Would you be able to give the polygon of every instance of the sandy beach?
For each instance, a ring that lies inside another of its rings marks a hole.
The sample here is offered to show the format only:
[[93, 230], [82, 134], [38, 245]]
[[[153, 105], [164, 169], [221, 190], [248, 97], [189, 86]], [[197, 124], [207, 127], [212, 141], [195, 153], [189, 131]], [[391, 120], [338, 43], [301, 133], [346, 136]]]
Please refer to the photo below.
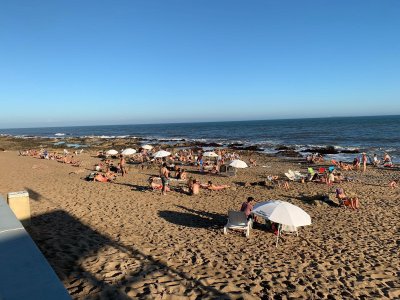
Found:
[[[326, 184], [291, 182], [289, 191], [276, 185], [253, 186], [248, 183], [266, 180], [268, 175], [282, 175], [289, 169], [306, 172], [308, 166], [298, 161], [279, 158], [244, 151], [240, 154], [248, 163], [250, 154], [257, 159], [257, 166], [239, 170], [236, 177], [223, 177], [198, 173], [196, 166], [187, 168], [189, 174], [204, 183], [210, 180], [217, 184], [229, 184], [231, 188], [220, 191], [201, 190], [199, 195], [192, 196], [173, 190], [165, 196], [148, 188], [147, 180], [150, 175], [158, 175], [157, 166], [144, 170], [134, 165], [128, 165], [128, 174], [111, 183], [90, 182], [83, 179], [101, 159], [94, 157], [95, 151], [86, 151], [78, 157], [83, 163], [79, 168], [53, 161], [18, 155], [18, 151], [8, 150], [0, 153], [0, 193], [5, 199], [8, 192], [27, 190], [31, 198], [32, 224], [28, 231], [54, 269], [73, 299], [400, 299], [399, 216], [399, 188], [389, 189], [388, 182], [400, 175], [398, 170], [368, 167], [366, 174], [359, 171], [346, 171], [345, 174], [354, 178], [354, 182], [344, 182], [330, 187]], [[277, 249], [275, 245], [275, 235], [257, 223], [247, 239], [242, 231], [229, 230], [227, 235], [223, 235], [223, 227], [226, 223], [228, 210], [238, 210], [248, 196], [253, 196], [257, 202], [273, 199], [288, 201], [304, 209], [312, 217], [312, 225], [300, 228], [298, 236], [283, 236]], [[361, 202], [361, 209], [357, 211], [312, 200], [320, 195], [332, 194], [337, 186], [357, 195]], [[171, 182], [171, 187], [178, 187], [183, 183]]]

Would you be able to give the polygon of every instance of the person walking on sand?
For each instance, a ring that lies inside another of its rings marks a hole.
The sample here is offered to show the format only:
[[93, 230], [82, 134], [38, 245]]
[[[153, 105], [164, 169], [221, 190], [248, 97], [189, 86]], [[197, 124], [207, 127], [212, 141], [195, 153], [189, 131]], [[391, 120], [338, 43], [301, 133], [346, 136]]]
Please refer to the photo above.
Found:
[[160, 170], [160, 175], [162, 183], [162, 195], [166, 195], [167, 188], [169, 179], [169, 170], [167, 168], [167, 164], [164, 162], [161, 167]]
[[362, 153], [362, 157], [361, 161], [362, 159], [363, 169], [364, 174], [366, 171], [367, 159], [368, 161], [367, 156], [365, 152]]

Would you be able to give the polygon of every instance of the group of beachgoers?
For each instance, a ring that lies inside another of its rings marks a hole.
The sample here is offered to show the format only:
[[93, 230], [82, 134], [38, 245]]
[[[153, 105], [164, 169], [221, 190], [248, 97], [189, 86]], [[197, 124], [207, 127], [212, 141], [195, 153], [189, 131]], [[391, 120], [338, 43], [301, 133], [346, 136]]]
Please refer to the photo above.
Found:
[[170, 191], [169, 184], [171, 179], [179, 180], [184, 181], [187, 179], [187, 190], [183, 190], [191, 195], [195, 195], [199, 194], [201, 188], [209, 190], [216, 191], [222, 190], [231, 187], [228, 185], [216, 185], [212, 183], [213, 182], [209, 180], [207, 184], [203, 184], [193, 177], [187, 178], [187, 174], [185, 170], [181, 168], [175, 168], [175, 176], [171, 178], [171, 172], [166, 162], [163, 162], [160, 168], [159, 173], [159, 178], [161, 181], [161, 183], [157, 183], [154, 181], [158, 178], [151, 176], [149, 179], [149, 183], [150, 187], [154, 190], [161, 190], [162, 195], [166, 195], [167, 192]]
[[61, 154], [57, 152], [50, 152], [46, 149], [41, 148], [43, 149], [38, 150], [34, 149], [30, 149], [19, 151], [19, 156], [29, 156], [34, 158], [52, 160], [62, 163], [69, 164], [73, 166], [80, 166], [81, 162], [81, 161], [77, 160], [75, 157], [83, 152], [82, 150], [80, 151], [76, 151], [72, 154], [68, 151], [65, 148], [62, 154]]
[[[204, 152], [200, 150], [196, 151], [191, 149], [182, 149], [167, 157], [156, 159], [152, 159], [153, 153], [159, 150], [156, 146], [151, 152], [143, 148], [136, 156], [128, 158], [143, 163], [150, 161], [160, 166], [158, 176], [150, 176], [148, 180], [150, 190], [160, 190], [163, 196], [172, 189], [169, 186], [171, 181], [186, 182], [186, 187], [181, 190], [191, 195], [195, 195], [199, 194], [201, 189], [216, 191], [222, 190], [231, 187], [228, 185], [217, 185], [210, 181], [206, 183], [202, 183], [197, 179], [189, 176], [184, 166], [197, 166], [199, 173], [219, 174], [220, 168], [226, 161], [240, 158], [239, 154], [223, 149], [215, 149], [216, 157], [212, 159], [203, 157]], [[360, 158], [356, 157], [351, 165], [340, 161], [331, 160], [332, 164], [329, 168], [320, 168], [316, 172], [312, 168], [308, 168], [308, 174], [299, 177], [299, 181], [303, 183], [307, 182], [324, 183], [328, 185], [339, 184], [343, 181], [351, 181], [353, 178], [343, 175], [343, 171], [360, 170], [366, 173], [367, 167], [367, 162], [371, 160], [366, 153], [362, 153]], [[119, 175], [123, 176], [128, 173], [127, 164], [127, 158], [121, 154], [111, 158], [101, 151], [96, 154], [102, 160], [94, 166], [94, 171], [85, 178], [89, 180], [101, 182], [114, 182]], [[33, 157], [43, 159], [55, 160], [62, 163], [70, 164], [74, 166], [79, 166], [80, 162], [65, 149], [62, 154], [55, 152], [50, 152], [45, 149], [36, 150], [32, 149], [19, 151], [19, 155]], [[347, 197], [343, 190], [337, 189], [337, 198], [345, 205], [355, 209], [359, 208], [359, 200]], [[270, 175], [266, 177], [269, 182], [283, 188], [286, 190], [290, 189], [289, 180], [285, 179], [278, 175]], [[381, 161], [375, 153], [370, 164], [377, 167], [382, 166], [394, 166], [388, 153], [385, 153]], [[314, 163], [324, 161], [323, 156], [315, 154], [306, 157], [306, 163]], [[398, 179], [394, 179], [388, 184], [392, 188], [398, 188]], [[256, 166], [256, 160], [249, 157], [249, 166]], [[117, 158], [118, 162], [115, 165], [113, 159]], [[267, 186], [267, 180], [261, 184]], [[82, 153], [77, 151], [74, 154]]]

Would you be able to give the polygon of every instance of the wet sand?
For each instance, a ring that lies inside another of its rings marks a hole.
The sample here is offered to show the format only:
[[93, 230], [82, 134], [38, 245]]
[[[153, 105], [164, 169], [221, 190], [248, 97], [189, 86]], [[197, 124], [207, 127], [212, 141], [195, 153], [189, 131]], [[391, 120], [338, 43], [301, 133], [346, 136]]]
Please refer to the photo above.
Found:
[[[5, 197], [11, 191], [28, 190], [31, 199], [32, 221], [30, 233], [74, 299], [297, 299], [395, 299], [400, 297], [399, 218], [399, 189], [388, 189], [389, 179], [399, 177], [399, 171], [369, 167], [366, 174], [354, 171], [344, 172], [356, 180], [331, 186], [314, 183], [290, 183], [290, 190], [275, 185], [265, 186], [250, 186], [246, 183], [266, 180], [268, 175], [281, 175], [289, 169], [306, 172], [307, 165], [294, 161], [253, 154], [257, 159], [258, 166], [240, 170], [236, 177], [222, 177], [199, 174], [194, 166], [187, 168], [191, 175], [203, 182], [210, 180], [217, 184], [230, 184], [231, 188], [221, 191], [201, 190], [200, 195], [191, 196], [173, 190], [164, 197], [159, 191], [152, 191], [147, 188], [147, 177], [159, 174], [156, 167], [142, 170], [134, 165], [129, 165], [129, 173], [124, 177], [119, 176], [114, 183], [87, 182], [83, 179], [99, 160], [86, 153], [77, 157], [84, 162], [83, 167], [74, 167], [54, 161], [18, 156], [16, 151], [0, 152], [0, 194]], [[266, 230], [263, 225], [256, 225], [247, 240], [242, 231], [229, 231], [225, 236], [222, 229], [226, 222], [228, 209], [238, 210], [248, 196], [254, 196], [257, 202], [272, 199], [285, 200], [299, 206], [311, 215], [313, 225], [299, 229], [299, 236], [284, 236], [276, 249], [274, 234]], [[339, 186], [360, 197], [362, 208], [358, 211], [309, 200], [320, 195], [331, 193]], [[180, 183], [172, 182], [172, 187], [178, 187]]]

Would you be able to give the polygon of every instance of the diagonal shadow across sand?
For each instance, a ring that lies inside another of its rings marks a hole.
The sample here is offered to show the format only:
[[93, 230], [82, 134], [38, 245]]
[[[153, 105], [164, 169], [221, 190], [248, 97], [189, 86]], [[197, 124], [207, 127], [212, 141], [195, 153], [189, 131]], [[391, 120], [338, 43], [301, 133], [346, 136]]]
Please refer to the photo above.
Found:
[[[143, 253], [134, 246], [126, 245], [93, 229], [63, 210], [57, 210], [52, 212], [36, 216], [32, 220], [32, 225], [28, 231], [65, 285], [72, 297], [79, 299], [95, 299], [104, 297], [108, 299], [121, 299], [144, 298], [159, 293], [168, 293], [168, 286], [162, 288], [163, 282], [159, 282], [162, 273], [166, 285], [179, 286], [181, 293], [185, 295], [195, 294], [202, 298], [230, 299], [227, 295], [211, 286], [206, 286], [189, 274], [170, 266], [165, 262], [150, 255]], [[93, 266], [100, 260], [115, 259], [116, 255], [119, 259], [114, 263], [109, 261], [110, 269], [105, 269], [103, 260], [100, 269], [95, 272], [89, 270], [88, 266]]]

